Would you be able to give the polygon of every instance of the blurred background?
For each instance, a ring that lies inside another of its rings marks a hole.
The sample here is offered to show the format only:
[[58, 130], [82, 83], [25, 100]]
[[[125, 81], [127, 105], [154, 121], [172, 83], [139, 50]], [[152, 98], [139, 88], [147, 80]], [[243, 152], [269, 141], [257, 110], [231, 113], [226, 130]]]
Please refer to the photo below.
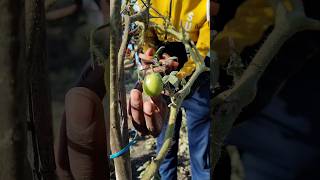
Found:
[[[320, 179], [319, 169], [320, 151], [319, 137], [320, 117], [318, 109], [320, 98], [320, 81], [316, 72], [319, 66], [320, 50], [320, 35], [319, 31], [306, 30], [295, 34], [284, 44], [269, 65], [258, 83], [258, 90], [255, 100], [243, 109], [226, 141], [226, 146], [223, 151], [222, 157], [215, 171], [216, 179], [223, 180], [236, 180], [240, 179], [251, 180], [309, 180]], [[217, 54], [220, 66], [219, 91], [225, 90], [233, 86], [233, 77], [228, 74], [228, 64], [233, 57], [240, 58], [244, 68], [248, 65], [273, 29], [274, 13], [268, 1], [260, 0], [223, 0], [215, 2], [219, 3], [219, 12], [214, 18], [213, 27], [218, 33], [214, 40], [214, 50]], [[319, 5], [315, 5], [312, 0], [302, 0], [306, 16], [320, 20]], [[289, 0], [285, 0], [283, 5], [291, 11], [292, 7]]]
[[[77, 7], [72, 9], [72, 7], [78, 6], [75, 1], [69, 0], [55, 0], [47, 10], [47, 41], [48, 63], [50, 83], [52, 98], [53, 117], [54, 127], [54, 133], [56, 134], [59, 123], [61, 119], [64, 108], [64, 97], [66, 93], [78, 79], [82, 69], [86, 63], [90, 59], [89, 44], [89, 36], [91, 31], [103, 23], [103, 16], [96, 1], [92, 0], [82, 0], [82, 7]], [[96, 40], [102, 48], [106, 41], [102, 36], [102, 34], [98, 35]], [[66, 12], [66, 15], [60, 17], [54, 13], [60, 9], [59, 15], [64, 14], [61, 12]], [[71, 8], [70, 10], [65, 8]]]

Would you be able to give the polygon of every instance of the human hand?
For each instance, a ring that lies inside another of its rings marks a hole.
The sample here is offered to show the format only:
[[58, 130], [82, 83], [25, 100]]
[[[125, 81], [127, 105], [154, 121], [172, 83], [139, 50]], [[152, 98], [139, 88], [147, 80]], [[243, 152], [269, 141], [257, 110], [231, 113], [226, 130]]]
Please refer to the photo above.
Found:
[[165, 53], [164, 52], [161, 56], [160, 54], [160, 58], [159, 62], [161, 66], [157, 66], [152, 68], [150, 68], [153, 63], [154, 63], [153, 59], [155, 54], [155, 49], [151, 48], [149, 48], [144, 54], [142, 53], [139, 54], [139, 58], [141, 59], [143, 68], [145, 70], [145, 74], [147, 74], [153, 72], [165, 73], [169, 73], [174, 70], [176, 70], [179, 64], [176, 60], [172, 59], [171, 56]]
[[[142, 92], [141, 86], [136, 89], [131, 90], [130, 97], [128, 105], [128, 115], [131, 117], [133, 125], [140, 133], [142, 135], [146, 135], [150, 134], [156, 138], [160, 133], [165, 120], [166, 120], [168, 112], [168, 106], [162, 95], [151, 97], [148, 96], [144, 98]], [[153, 63], [154, 53], [155, 55], [155, 49], [149, 48], [144, 54], [140, 53], [139, 56], [142, 60], [143, 69], [145, 69], [145, 74], [153, 72], [163, 73], [170, 72], [174, 70], [178, 67], [178, 62], [170, 58], [169, 54], [162, 54], [159, 62], [161, 66], [157, 66], [153, 68], [149, 68]]]
[[131, 117], [132, 123], [136, 130], [142, 135], [147, 135], [151, 134], [152, 136], [157, 137], [160, 133], [163, 126], [164, 122], [167, 118], [168, 108], [167, 104], [162, 95], [155, 97], [148, 97], [144, 98], [141, 89], [133, 89], [130, 93], [130, 97], [128, 105], [128, 115]]

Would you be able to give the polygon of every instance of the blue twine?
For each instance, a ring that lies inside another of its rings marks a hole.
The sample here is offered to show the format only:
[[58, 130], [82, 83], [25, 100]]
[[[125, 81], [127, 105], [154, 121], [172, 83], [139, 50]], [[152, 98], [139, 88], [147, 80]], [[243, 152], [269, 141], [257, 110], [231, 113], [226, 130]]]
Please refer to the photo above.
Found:
[[130, 147], [134, 145], [135, 143], [136, 145], [137, 139], [136, 141], [137, 135], [138, 134], [136, 130], [130, 130], [129, 133], [130, 137], [134, 138], [124, 147], [124, 148], [117, 152], [109, 156], [109, 159], [114, 159], [121, 156], [126, 153], [126, 152], [130, 150]]

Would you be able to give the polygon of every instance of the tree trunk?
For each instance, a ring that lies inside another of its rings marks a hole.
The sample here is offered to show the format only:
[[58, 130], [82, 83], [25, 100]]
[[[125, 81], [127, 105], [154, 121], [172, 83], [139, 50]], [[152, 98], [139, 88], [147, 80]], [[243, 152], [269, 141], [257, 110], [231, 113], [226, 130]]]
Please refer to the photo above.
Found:
[[[124, 144], [123, 139], [121, 133], [120, 121], [119, 108], [120, 97], [119, 96], [119, 92], [121, 89], [121, 84], [122, 82], [118, 82], [119, 75], [118, 68], [118, 52], [120, 47], [121, 37], [121, 29], [120, 4], [121, 2], [117, 0], [111, 0], [110, 3], [110, 35], [110, 136], [111, 152], [114, 153], [119, 151], [123, 148]], [[124, 155], [114, 159], [115, 168], [117, 180], [129, 180], [132, 178], [131, 176], [130, 159], [128, 155]]]
[[55, 179], [54, 172], [55, 166], [54, 162], [53, 143], [52, 117], [50, 95], [48, 85], [48, 74], [46, 58], [46, 40], [45, 17], [45, 11], [44, 0], [26, 0], [26, 11], [27, 51], [28, 74], [29, 82], [28, 80], [29, 100], [29, 112], [31, 129], [33, 141], [33, 153], [34, 161], [32, 164], [35, 171], [35, 176], [39, 179], [48, 180]]
[[0, 95], [1, 93], [0, 103], [0, 179], [7, 180], [26, 180], [30, 179], [27, 173], [28, 173], [26, 153], [27, 140], [26, 137], [26, 97], [25, 85], [26, 80], [25, 63], [24, 24], [25, 21], [24, 16], [24, 0], [2, 0], [0, 3], [0, 26], [1, 30], [0, 37]]

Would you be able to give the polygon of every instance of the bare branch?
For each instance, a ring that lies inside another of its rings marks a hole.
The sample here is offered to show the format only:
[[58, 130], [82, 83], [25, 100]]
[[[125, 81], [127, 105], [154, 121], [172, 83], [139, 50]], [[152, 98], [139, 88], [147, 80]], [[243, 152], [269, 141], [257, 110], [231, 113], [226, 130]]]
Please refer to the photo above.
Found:
[[[112, 153], [115, 153], [121, 150], [124, 146], [123, 137], [122, 139], [119, 117], [119, 104], [120, 100], [119, 93], [119, 89], [122, 93], [122, 89], [119, 82], [119, 69], [123, 69], [120, 67], [118, 67], [118, 62], [121, 61], [117, 58], [124, 52], [119, 52], [121, 37], [121, 32], [118, 30], [123, 28], [121, 27], [120, 6], [120, 1], [116, 0], [112, 0], [110, 3], [111, 11], [110, 23], [111, 27], [110, 46], [110, 91], [110, 146]], [[119, 180], [129, 180], [132, 178], [131, 174], [130, 163], [130, 159], [126, 156], [121, 156], [114, 159], [115, 168], [116, 172], [116, 178]], [[108, 84], [105, 85], [108, 87]]]

